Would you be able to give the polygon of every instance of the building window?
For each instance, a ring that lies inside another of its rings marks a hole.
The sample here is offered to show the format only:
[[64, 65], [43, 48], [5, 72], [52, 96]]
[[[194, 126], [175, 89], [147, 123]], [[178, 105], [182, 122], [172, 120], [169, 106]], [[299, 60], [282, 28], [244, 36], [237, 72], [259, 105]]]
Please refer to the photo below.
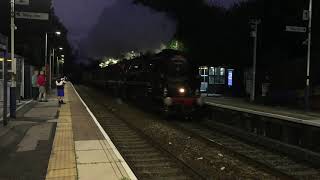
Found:
[[225, 84], [225, 68], [217, 67], [210, 67], [209, 74], [209, 84]]
[[202, 79], [200, 80], [203, 82], [207, 82], [208, 80], [208, 68], [204, 66], [202, 67], [200, 67], [199, 70], [199, 75], [200, 75]]

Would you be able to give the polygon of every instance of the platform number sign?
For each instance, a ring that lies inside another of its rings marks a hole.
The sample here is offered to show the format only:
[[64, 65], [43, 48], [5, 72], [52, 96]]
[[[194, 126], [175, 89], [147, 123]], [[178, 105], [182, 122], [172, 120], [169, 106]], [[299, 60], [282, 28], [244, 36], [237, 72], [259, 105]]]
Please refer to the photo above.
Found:
[[229, 87], [233, 86], [233, 71], [235, 70], [231, 69], [228, 69], [228, 85]]

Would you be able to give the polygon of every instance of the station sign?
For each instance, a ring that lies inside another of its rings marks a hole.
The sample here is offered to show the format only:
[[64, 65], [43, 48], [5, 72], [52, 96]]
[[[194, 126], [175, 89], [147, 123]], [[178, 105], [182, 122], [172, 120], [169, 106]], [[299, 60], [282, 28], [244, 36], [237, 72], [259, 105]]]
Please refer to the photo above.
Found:
[[304, 10], [303, 13], [303, 19], [304, 21], [308, 21], [309, 20], [309, 16], [310, 16], [309, 10]]
[[233, 74], [234, 70], [232, 69], [228, 69], [228, 85], [229, 87], [233, 86]]
[[0, 50], [7, 50], [8, 38], [5, 36], [1, 34], [0, 35]]
[[30, 0], [15, 0], [15, 4], [18, 5], [30, 5]]
[[15, 17], [19, 19], [25, 19], [40, 20], [49, 20], [49, 15], [48, 13], [44, 13], [28, 12], [16, 12], [16, 16]]
[[286, 31], [291, 32], [298, 32], [305, 33], [307, 30], [307, 28], [305, 27], [291, 26], [286, 26]]

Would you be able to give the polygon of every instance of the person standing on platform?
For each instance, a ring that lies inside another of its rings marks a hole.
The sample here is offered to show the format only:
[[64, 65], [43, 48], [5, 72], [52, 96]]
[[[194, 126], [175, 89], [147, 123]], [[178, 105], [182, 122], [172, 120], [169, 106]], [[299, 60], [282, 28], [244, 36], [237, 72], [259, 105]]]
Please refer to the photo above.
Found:
[[39, 88], [39, 95], [38, 100], [41, 102], [47, 102], [46, 95], [46, 89], [45, 87], [46, 83], [46, 79], [43, 71], [40, 71], [40, 74], [37, 79], [37, 84]]
[[56, 81], [57, 93], [59, 104], [65, 104], [64, 101], [64, 88], [65, 82], [66, 84], [65, 78], [58, 78]]
[[38, 88], [37, 81], [39, 73], [37, 70], [35, 70], [32, 76], [32, 97], [35, 101], [37, 99], [39, 91]]

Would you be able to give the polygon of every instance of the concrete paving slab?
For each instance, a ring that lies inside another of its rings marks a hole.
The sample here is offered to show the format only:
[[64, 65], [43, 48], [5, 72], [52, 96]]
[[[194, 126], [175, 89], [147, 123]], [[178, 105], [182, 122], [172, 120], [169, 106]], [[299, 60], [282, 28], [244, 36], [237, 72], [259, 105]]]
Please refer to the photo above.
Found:
[[76, 155], [77, 163], [83, 164], [88, 163], [105, 163], [110, 162], [106, 155], [105, 151], [103, 150], [89, 150], [87, 151], [76, 151]]
[[5, 126], [0, 126], [0, 137], [3, 136], [9, 132], [13, 128], [17, 126], [26, 125], [31, 125], [36, 124], [35, 122], [21, 121], [10, 121], [10, 123], [8, 123], [8, 125], [4, 127]]
[[44, 111], [44, 108], [34, 108], [32, 109], [24, 115], [24, 117], [31, 118], [42, 118], [40, 117], [52, 118], [56, 117], [57, 113], [57, 107], [46, 107]]
[[114, 172], [114, 170], [110, 163], [101, 163], [97, 164], [82, 164], [78, 165], [79, 176], [79, 180], [119, 180], [123, 177], [119, 176], [117, 176]]
[[98, 140], [90, 140], [86, 141], [75, 141], [75, 149], [76, 151], [80, 151], [97, 150], [102, 150], [103, 148], [101, 142]]
[[46, 123], [44, 124], [36, 125], [32, 127], [28, 130], [26, 134], [22, 140], [18, 145], [18, 147], [17, 152], [32, 151], [36, 149], [37, 145], [40, 140], [49, 140], [50, 136], [52, 132], [53, 127], [53, 123]]

